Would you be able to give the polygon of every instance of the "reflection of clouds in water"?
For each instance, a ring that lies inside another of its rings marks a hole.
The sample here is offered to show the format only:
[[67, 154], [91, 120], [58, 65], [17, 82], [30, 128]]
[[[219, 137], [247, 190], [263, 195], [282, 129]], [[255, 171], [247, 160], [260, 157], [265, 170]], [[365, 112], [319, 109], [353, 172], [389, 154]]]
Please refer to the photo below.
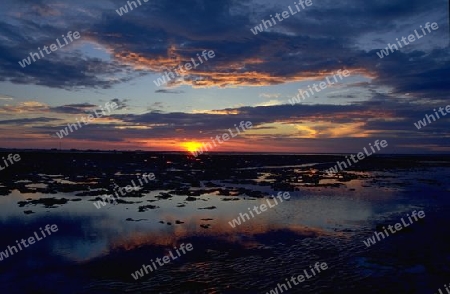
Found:
[[[193, 202], [185, 201], [186, 196], [175, 196], [169, 199], [161, 199], [151, 203], [161, 207], [141, 214], [136, 207], [143, 204], [111, 206], [101, 211], [94, 210], [91, 201], [71, 202], [52, 210], [33, 206], [29, 208], [36, 212], [34, 218], [37, 222], [45, 211], [55, 212], [60, 222], [67, 223], [67, 214], [76, 218], [78, 230], [65, 232], [62, 225], [60, 236], [51, 243], [56, 254], [73, 261], [83, 261], [109, 254], [113, 250], [132, 250], [145, 245], [174, 246], [181, 240], [195, 236], [209, 236], [222, 239], [227, 242], [236, 242], [248, 245], [254, 243], [254, 236], [268, 233], [277, 230], [286, 229], [299, 235], [308, 236], [326, 235], [335, 234], [330, 230], [338, 223], [344, 225], [346, 221], [363, 220], [370, 216], [370, 210], [367, 203], [356, 204], [353, 200], [325, 197], [316, 198], [308, 197], [294, 197], [242, 224], [239, 228], [231, 229], [227, 222], [237, 216], [239, 212], [246, 212], [248, 207], [265, 203], [265, 199], [230, 201], [221, 201], [227, 197], [206, 195]], [[142, 198], [133, 198], [134, 201], [141, 201], [154, 200], [154, 196], [159, 195], [159, 191], [155, 191]], [[17, 206], [16, 201], [10, 204], [15, 208], [17, 217], [24, 218], [23, 213]], [[205, 206], [217, 206], [212, 210], [198, 210]], [[128, 218], [146, 220], [138, 222], [124, 221]], [[14, 197], [23, 199], [23, 195], [16, 193]], [[200, 227], [205, 224], [212, 225], [207, 229]], [[180, 203], [184, 203], [186, 207], [175, 207]], [[176, 225], [177, 220], [185, 223]], [[66, 195], [57, 195], [61, 197], [71, 197]], [[240, 238], [243, 234], [247, 238]], [[38, 193], [40, 196], [49, 197]], [[213, 220], [201, 220], [209, 218]]]
[[72, 253], [76, 253], [78, 246], [74, 246], [74, 240], [82, 240], [86, 235], [82, 228], [92, 226], [92, 219], [86, 217], [74, 216], [70, 218], [59, 214], [55, 215], [42, 215], [37, 215], [21, 217], [14, 216], [9, 218], [1, 223], [2, 230], [4, 234], [0, 244], [0, 250], [9, 244], [13, 244], [16, 240], [20, 240], [32, 235], [34, 231], [38, 232], [39, 228], [43, 228], [48, 224], [56, 224], [58, 227], [58, 232], [51, 235], [29, 248], [25, 248], [23, 252], [27, 252], [32, 256], [38, 255], [41, 256], [49, 256], [53, 255], [64, 256], [60, 253], [70, 246], [70, 250], [76, 250]]
[[[291, 199], [276, 206], [235, 228], [230, 228], [228, 222], [237, 217], [239, 213], [265, 202], [267, 198], [258, 199], [245, 196], [237, 196], [238, 201], [222, 201], [232, 196], [207, 195], [196, 197], [197, 201], [186, 201], [187, 196], [174, 196], [168, 199], [156, 199], [162, 190], [153, 191], [140, 198], [133, 197], [128, 199], [139, 203], [128, 205], [123, 204], [106, 207], [100, 211], [96, 210], [91, 201], [94, 197], [85, 197], [79, 202], [70, 202], [51, 209], [42, 207], [42, 205], [19, 208], [17, 202], [30, 198], [34, 199], [51, 197], [73, 199], [74, 193], [60, 193], [52, 195], [37, 193], [20, 194], [16, 189], [9, 197], [0, 197], [0, 215], [6, 223], [1, 227], [8, 227], [10, 222], [15, 219], [13, 227], [19, 232], [27, 232], [27, 228], [36, 226], [44, 216], [56, 218], [54, 222], [61, 228], [60, 233], [51, 241], [52, 253], [73, 261], [83, 261], [107, 255], [116, 250], [130, 251], [145, 245], [174, 246], [180, 241], [195, 236], [205, 236], [221, 239], [226, 242], [234, 242], [245, 245], [256, 244], [254, 236], [268, 234], [274, 231], [285, 229], [300, 236], [337, 236], [335, 230], [362, 228], [369, 220], [381, 215], [389, 208], [399, 207], [395, 192], [373, 185], [369, 188], [363, 187], [368, 182], [359, 179], [346, 182], [340, 188], [320, 187], [300, 187], [300, 191], [291, 193]], [[264, 191], [272, 195], [277, 194], [268, 187], [233, 184], [233, 186], [244, 186], [252, 190]], [[149, 200], [156, 200], [150, 204], [161, 207], [145, 212], [138, 212], [138, 206], [147, 204]], [[24, 215], [24, 210], [34, 210], [34, 215]], [[216, 206], [213, 210], [202, 210], [198, 208]], [[128, 219], [134, 220], [145, 219], [138, 222], [126, 221]], [[209, 224], [209, 228], [200, 227]], [[185, 207], [177, 207], [181, 203]], [[64, 231], [65, 224], [69, 228]], [[176, 224], [177, 220], [184, 223]], [[20, 233], [16, 238], [23, 237]], [[25, 226], [24, 221], [30, 222]]]
[[280, 213], [287, 219], [288, 223], [301, 223], [306, 226], [317, 227], [323, 229], [331, 229], [336, 227], [336, 225], [348, 225], [348, 222], [354, 222], [366, 220], [373, 215], [372, 206], [369, 202], [340, 198], [336, 199], [335, 196], [326, 197], [324, 196], [319, 198], [313, 197], [304, 197], [306, 198], [291, 200], [296, 203], [284, 209], [284, 207], [279, 208], [284, 210]]

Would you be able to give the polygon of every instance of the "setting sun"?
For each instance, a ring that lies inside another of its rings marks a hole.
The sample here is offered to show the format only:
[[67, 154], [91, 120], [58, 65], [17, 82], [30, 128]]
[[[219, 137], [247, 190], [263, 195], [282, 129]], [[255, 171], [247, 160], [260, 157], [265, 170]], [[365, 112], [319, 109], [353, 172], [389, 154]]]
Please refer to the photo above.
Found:
[[196, 142], [189, 141], [191, 142], [186, 142], [182, 143], [183, 148], [190, 152], [194, 152], [198, 150], [202, 145], [202, 143]]

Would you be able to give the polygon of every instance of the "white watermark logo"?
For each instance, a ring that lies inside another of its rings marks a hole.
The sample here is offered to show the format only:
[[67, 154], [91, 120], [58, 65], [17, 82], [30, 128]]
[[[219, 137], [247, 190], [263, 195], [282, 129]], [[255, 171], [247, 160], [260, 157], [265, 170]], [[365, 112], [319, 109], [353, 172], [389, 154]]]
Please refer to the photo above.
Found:
[[[406, 37], [402, 36], [401, 40], [405, 46], [408, 45], [416, 40], [417, 36], [417, 40], [427, 35], [427, 34], [424, 28], [423, 28], [421, 24], [420, 27], [424, 35], [420, 35], [417, 31], [418, 30], [414, 30], [415, 36], [414, 34], [410, 34], [407, 38], [409, 42], [409, 43], [406, 41]], [[391, 51], [391, 53], [399, 49], [396, 44], [392, 44], [388, 43], [388, 47], [384, 49], [382, 49], [378, 52], [376, 52], [380, 59], [384, 57], [389, 55], [389, 48]], [[431, 33], [430, 26], [432, 30], [436, 30], [439, 28], [437, 23], [435, 22], [432, 23], [428, 22], [425, 25], [426, 30], [427, 28], [428, 33]], [[402, 49], [402, 45], [400, 41], [396, 38], [398, 46]]]
[[[120, 197], [124, 197], [126, 194], [131, 192], [144, 186], [144, 184], [138, 176], [137, 180], [139, 181], [140, 185], [136, 185], [136, 184], [133, 179], [131, 182], [132, 186], [130, 185], [125, 186], [127, 187], [117, 187], [117, 189], [114, 193], [114, 195], [105, 195], [101, 197], [103, 199], [93, 203], [96, 208], [99, 209], [107, 204], [106, 200], [108, 200], [110, 204], [116, 205], [117, 201]], [[142, 179], [146, 184], [149, 183], [148, 180], [153, 181], [155, 180], [155, 175], [152, 173], [147, 174], [147, 173], [142, 174]], [[120, 192], [121, 196], [118, 196]]]
[[[20, 155], [18, 154], [9, 154], [6, 160], [3, 156], [2, 159], [5, 166], [3, 167], [1, 163], [0, 164], [0, 171], [3, 170], [17, 162], [21, 160]], [[8, 163], [9, 160], [9, 165]]]
[[[248, 129], [252, 128], [252, 122], [248, 121], [244, 123], [244, 121], [241, 121], [239, 125], [240, 129], [234, 124], [237, 132], [235, 135], [231, 130], [232, 129], [228, 129], [230, 135], [227, 134], [229, 133], [224, 133], [220, 136], [221, 135], [217, 135], [214, 139], [211, 136], [211, 141], [214, 145], [214, 147], [217, 147], [216, 142], [216, 141], [221, 144], [227, 141], [231, 138], [233, 138], [241, 134], [240, 128], [241, 129], [243, 133], [244, 132]], [[201, 147], [197, 148], [197, 150], [191, 152], [196, 158], [199, 154], [203, 154], [203, 152], [206, 152], [214, 148], [213, 147], [210, 143], [202, 143]], [[222, 138], [223, 141], [219, 140]]]
[[[22, 238], [20, 241], [16, 240], [17, 247], [13, 245], [12, 246], [8, 246], [6, 250], [4, 251], [0, 251], [0, 261], [2, 261], [10, 256], [11, 256], [18, 253], [18, 252], [23, 250], [22, 245], [24, 248], [28, 248], [31, 245], [35, 244], [36, 241], [38, 241], [42, 240], [53, 233], [57, 232], [58, 228], [56, 224], [51, 225], [47, 224], [44, 229], [40, 228], [40, 234], [34, 231], [34, 235], [25, 239]], [[18, 246], [19, 250], [17, 248]]]
[[184, 64], [179, 64], [178, 67], [174, 67], [171, 69], [165, 71], [165, 74], [158, 78], [153, 81], [156, 86], [161, 86], [169, 82], [177, 77], [184, 75], [188, 70], [195, 69], [201, 64], [205, 61], [209, 60], [208, 57], [211, 59], [215, 57], [215, 52], [212, 50], [208, 51], [204, 50], [201, 54], [197, 53], [197, 58], [200, 63], [196, 63], [196, 60], [193, 58], [191, 58], [192, 63], [188, 62]]
[[265, 293], [268, 294], [278, 294], [293, 288], [291, 284], [291, 282], [296, 286], [305, 281], [314, 277], [319, 273], [328, 269], [328, 267], [327, 263], [323, 262], [320, 265], [317, 261], [314, 266], [310, 265], [310, 269], [307, 269], [303, 270], [304, 275], [302, 274], [298, 275], [297, 277], [293, 276], [289, 279], [285, 279], [286, 283], [278, 283], [276, 287], [272, 289], [268, 292]]
[[[294, 3], [297, 10], [297, 12], [290, 7], [292, 6], [288, 6], [289, 10], [289, 12], [284, 10], [281, 14], [276, 12], [275, 16], [278, 20], [280, 22], [288, 18], [292, 15], [294, 15], [301, 11], [299, 5], [301, 6], [303, 10], [312, 5], [312, 0], [307, 0], [305, 1], [301, 0], [299, 1]], [[256, 35], [259, 33], [264, 31], [263, 26], [264, 24], [265, 29], [267, 29], [273, 25], [276, 25], [277, 23], [275, 19], [272, 15], [270, 15], [271, 21], [269, 20], [261, 20], [261, 24], [260, 25], [250, 29], [253, 34]]]
[[[431, 122], [430, 118], [432, 118], [434, 122], [435, 121], [441, 118], [436, 110], [437, 109], [433, 109], [437, 118], [436, 120], [435, 116], [432, 114], [430, 115], [426, 114], [423, 120], [419, 120], [416, 124], [415, 122], [414, 124], [418, 130], [422, 128], [423, 127], [427, 126], [427, 122], [426, 122], [428, 119], [428, 124], [431, 124]], [[439, 109], [438, 109], [442, 116], [445, 116], [450, 113], [450, 105], [447, 105], [445, 108], [445, 113], [443, 107], [439, 107]]]
[[[444, 286], [446, 290], [447, 294], [450, 294], [450, 289], [448, 288], [450, 285], [450, 284], [445, 285], [444, 283]], [[438, 290], [440, 292], [436, 294], [444, 294], [441, 289], [440, 287]]]
[[[368, 247], [375, 244], [378, 241], [376, 240], [381, 241], [380, 236], [383, 240], [384, 239], [389, 235], [388, 230], [393, 234], [403, 229], [403, 227], [407, 227], [414, 223], [408, 213], [407, 216], [409, 220], [409, 224], [405, 223], [404, 219], [402, 217], [401, 220], [402, 224], [397, 222], [394, 226], [390, 225], [389, 225], [387, 230], [383, 225], [384, 235], [383, 232], [375, 232], [373, 236], [372, 237], [367, 239], [367, 241], [363, 241], [364, 244]], [[418, 211], [420, 212], [412, 211], [412, 216], [416, 222], [420, 219], [421, 219], [425, 217], [425, 215], [424, 211]], [[417, 217], [418, 215], [419, 219]], [[386, 237], [385, 236], [386, 233]]]
[[[94, 110], [94, 114], [89, 114], [86, 119], [86, 117], [81, 117], [81, 121], [86, 125], [87, 125], [96, 118], [99, 118], [103, 116], [109, 115], [111, 111], [117, 109], [118, 107], [117, 103], [115, 102], [109, 103], [111, 102], [108, 102], [104, 105], [108, 112], [108, 114], [106, 113], [102, 106], [100, 106], [102, 113], [97, 113], [97, 110]], [[67, 123], [68, 126], [56, 133], [56, 134], [60, 140], [61, 139], [69, 135], [69, 130], [71, 133], [75, 130], [81, 129], [82, 127], [81, 123], [78, 118], [76, 118], [77, 124], [73, 124]]]
[[[350, 157], [352, 159], [353, 163], [357, 163], [359, 160], [363, 160], [367, 156], [369, 156], [377, 152], [374, 148], [374, 146], [376, 147], [379, 152], [381, 150], [380, 145], [383, 149], [384, 148], [388, 146], [388, 144], [386, 140], [379, 141], [381, 140], [376, 140], [373, 147], [371, 143], [368, 144], [373, 152], [373, 153], [368, 152], [365, 146], [363, 149], [365, 153], [361, 152], [360, 152], [355, 155], [356, 154], [351, 154]], [[335, 162], [338, 164], [325, 171], [330, 175], [333, 175], [338, 172], [343, 170], [353, 165], [347, 155], [346, 157], [347, 163], [344, 161], [340, 162], [340, 161]], [[357, 157], [358, 159], [355, 158]], [[348, 162], [348, 167], [347, 165]]]
[[[144, 277], [145, 274], [149, 274], [149, 269], [151, 273], [152, 272], [158, 270], [158, 265], [160, 267], [171, 262], [171, 261], [176, 259], [181, 256], [180, 252], [179, 251], [176, 247], [174, 248], [177, 254], [175, 257], [171, 249], [169, 252], [169, 255], [167, 255], [161, 258], [156, 258], [154, 262], [152, 258], [151, 260], [151, 264], [149, 265], [143, 264], [141, 269], [130, 275], [136, 280], [140, 278]], [[193, 250], [193, 246], [191, 243], [187, 243], [186, 246], [182, 243], [179, 248], [184, 254], [188, 253], [186, 251], [187, 249], [188, 252]]]
[[[116, 10], [116, 11], [120, 17], [121, 16], [129, 12], [128, 9], [129, 6], [130, 10], [131, 11], [135, 8], [137, 8], [138, 6], [136, 2], [137, 1], [139, 3], [139, 6], [141, 6], [142, 5], [141, 0], [136, 0], [136, 1], [131, 1], [127, 1], [127, 5], [125, 5]], [[146, 3], [150, 0], [142, 0], [145, 4]], [[132, 5], [134, 5], [134, 8], [133, 7]], [[128, 8], [127, 6], [128, 4]]]
[[[273, 206], [270, 202], [269, 199], [266, 199], [267, 205], [266, 204], [262, 204], [258, 206], [254, 205], [253, 209], [249, 208], [248, 209], [248, 210], [251, 215], [253, 219], [255, 216], [252, 211], [253, 210], [258, 215], [262, 213], [263, 212], [267, 211], [267, 208], [272, 208], [277, 206], [278, 204], [277, 198], [281, 201], [279, 202], [282, 203], [284, 198], [286, 200], [290, 198], [290, 193], [288, 192], [278, 192], [277, 196], [278, 197], [273, 196]], [[245, 213], [240, 213], [238, 217], [229, 222], [228, 222], [232, 228], [234, 228], [239, 225], [247, 220], [243, 217], [246, 217], [248, 221], [250, 218], [249, 214]], [[260, 210], [259, 212], [258, 207]]]
[[[325, 80], [328, 81], [325, 83], [324, 81], [319, 83], [319, 85], [315, 83], [313, 84], [311, 89], [311, 85], [308, 85], [308, 89], [312, 96], [313, 94], [314, 96], [314, 90], [316, 94], [317, 93], [321, 92], [320, 91], [325, 89], [329, 86], [335, 84], [334, 82], [330, 81], [329, 76], [327, 76]], [[310, 95], [307, 91], [303, 91], [299, 89], [299, 92], [296, 96], [291, 99], [288, 100], [291, 105], [295, 105], [295, 103], [300, 103], [301, 101], [306, 99], [305, 94], [309, 99]], [[347, 70], [339, 70], [332, 76], [336, 83], [339, 82], [336, 76], [339, 76], [342, 81], [343, 77], [348, 77], [351, 73]], [[302, 97], [302, 99], [300, 99], [300, 94]], [[318, 85], [320, 88], [319, 90]]]
[[[80, 38], [80, 33], [76, 30], [72, 35], [72, 31], [69, 31], [66, 36], [62, 35], [65, 45], [60, 42], [59, 38], [56, 39], [58, 46], [56, 44], [52, 44], [49, 46], [44, 46], [42, 50], [40, 47], [38, 47], [39, 53], [30, 52], [29, 54], [30, 56], [23, 60], [18, 62], [22, 68], [25, 68], [26, 66], [31, 64], [31, 58], [35, 63], [37, 57], [37, 61], [38, 60], [45, 57], [43, 52], [41, 51], [44, 50], [47, 55], [48, 55], [57, 50], [64, 47], [69, 44], [69, 43], [65, 37], [69, 38], [70, 42], [72, 42]], [[51, 51], [47, 50], [50, 48]]]

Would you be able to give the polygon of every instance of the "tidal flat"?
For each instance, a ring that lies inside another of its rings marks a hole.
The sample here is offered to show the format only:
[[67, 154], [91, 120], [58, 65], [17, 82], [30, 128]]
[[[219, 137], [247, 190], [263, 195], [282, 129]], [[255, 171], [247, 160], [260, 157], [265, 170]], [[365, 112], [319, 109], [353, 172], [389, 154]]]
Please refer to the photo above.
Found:
[[[1, 226], [0, 251], [49, 223], [58, 225], [58, 233], [0, 262], [0, 292], [6, 293], [265, 293], [318, 262], [326, 262], [327, 270], [290, 289], [289, 293], [433, 293], [448, 281], [450, 270], [450, 249], [445, 230], [450, 224], [450, 156], [416, 155], [374, 155], [344, 171], [329, 175], [324, 171], [345, 155], [233, 154], [211, 154], [194, 157], [186, 153], [148, 152], [50, 152], [20, 151], [21, 160], [0, 174], [0, 217]], [[368, 248], [362, 243], [382, 226], [396, 223], [402, 216], [414, 210], [424, 210], [427, 218]], [[183, 244], [191, 243], [195, 249], [135, 281], [132, 276], [136, 270]], [[144, 173], [154, 173], [155, 179], [121, 197], [117, 202], [97, 209], [94, 203], [118, 187], [123, 187]], [[290, 198], [233, 228], [229, 224], [239, 213], [272, 200], [280, 192], [289, 192]]]

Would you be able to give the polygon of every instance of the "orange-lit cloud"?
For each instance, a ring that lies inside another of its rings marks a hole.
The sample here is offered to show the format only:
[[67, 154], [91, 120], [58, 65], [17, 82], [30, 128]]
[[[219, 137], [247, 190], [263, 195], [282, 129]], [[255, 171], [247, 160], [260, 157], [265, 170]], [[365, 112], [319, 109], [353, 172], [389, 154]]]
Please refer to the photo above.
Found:
[[28, 113], [45, 112], [49, 111], [50, 107], [44, 103], [36, 101], [28, 101], [24, 102], [21, 102], [16, 105], [9, 105], [7, 104], [3, 106], [0, 106], [0, 113], [5, 113], [7, 114], [12, 112], [15, 113]]

